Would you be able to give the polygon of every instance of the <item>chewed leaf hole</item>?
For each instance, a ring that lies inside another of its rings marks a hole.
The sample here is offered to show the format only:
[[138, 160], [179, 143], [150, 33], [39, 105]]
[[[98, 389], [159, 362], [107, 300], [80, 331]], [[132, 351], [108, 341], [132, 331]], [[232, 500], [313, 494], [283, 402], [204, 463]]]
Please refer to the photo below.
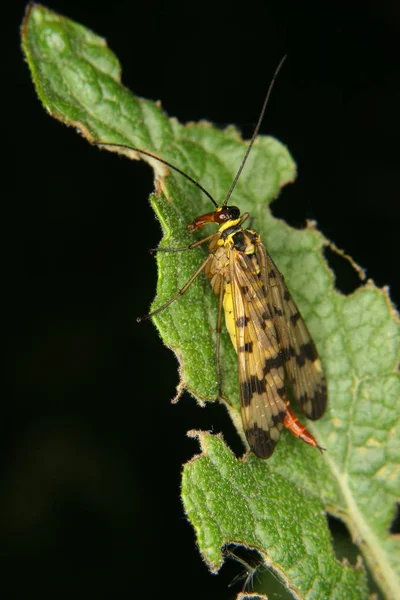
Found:
[[346, 255], [342, 254], [338, 251], [328, 246], [324, 248], [324, 254], [329, 266], [335, 274], [335, 287], [341, 292], [346, 295], [353, 293], [360, 285], [360, 283], [365, 277], [361, 269], [354, 264]]
[[345, 558], [351, 565], [356, 565], [360, 552], [356, 545], [353, 542], [349, 531], [343, 521], [335, 517], [328, 515], [327, 519], [329, 528], [332, 536], [332, 543], [337, 559], [342, 562]]
[[297, 229], [303, 229], [306, 225], [306, 220], [314, 218], [304, 203], [298, 201], [298, 191], [297, 186], [290, 186], [285, 187], [279, 198], [272, 202], [270, 206], [271, 211], [274, 217], [284, 220], [290, 226]]
[[[328, 514], [327, 518], [328, 524], [332, 537], [332, 543], [336, 557], [341, 563], [346, 562], [357, 568], [360, 562], [361, 554], [360, 550], [355, 544], [347, 527], [343, 521]], [[367, 572], [368, 578], [368, 586], [370, 594], [375, 594], [375, 600], [381, 600], [382, 598], [380, 591], [374, 580], [364, 560], [364, 566]]]
[[[196, 420], [195, 424], [196, 428], [205, 431], [211, 431], [215, 434], [222, 434], [224, 440], [230, 449], [237, 458], [241, 458], [246, 450], [244, 444], [241, 439], [238, 432], [229, 416], [228, 412], [222, 402], [214, 401], [216, 402], [206, 402], [204, 407], [196, 411]], [[193, 409], [191, 405], [193, 401], [188, 394], [187, 399], [190, 402], [185, 402], [185, 412], [187, 409], [187, 430], [193, 425]], [[189, 444], [191, 450], [197, 447], [197, 440], [191, 440]]]

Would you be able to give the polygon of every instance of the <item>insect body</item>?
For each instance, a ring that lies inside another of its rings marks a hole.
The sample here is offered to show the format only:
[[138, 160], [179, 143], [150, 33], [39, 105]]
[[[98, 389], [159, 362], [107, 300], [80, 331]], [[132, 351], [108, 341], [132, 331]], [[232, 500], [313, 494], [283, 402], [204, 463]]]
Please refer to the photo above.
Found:
[[293, 395], [308, 418], [317, 419], [324, 413], [326, 405], [326, 385], [317, 351], [304, 322], [288, 291], [283, 278], [268, 253], [257, 232], [241, 227], [248, 215], [241, 216], [238, 207], [223, 205], [214, 212], [198, 217], [188, 226], [192, 232], [211, 221], [220, 225], [218, 232], [211, 238], [208, 257], [203, 266], [205, 274], [210, 278], [213, 291], [219, 298], [224, 310], [227, 329], [238, 356], [238, 363], [241, 412], [245, 434], [250, 447], [256, 455], [267, 459], [273, 452], [281, 430], [285, 427], [308, 444], [320, 448], [315, 439], [299, 422], [290, 408], [286, 383], [290, 384]]
[[217, 366], [219, 386], [221, 380], [219, 372], [219, 347], [221, 311], [224, 310], [227, 329], [238, 357], [239, 386], [242, 418], [245, 435], [252, 451], [260, 458], [268, 458], [273, 452], [281, 431], [285, 427], [305, 442], [322, 450], [315, 439], [298, 420], [290, 407], [287, 387], [289, 383], [293, 395], [308, 418], [315, 420], [323, 416], [327, 401], [326, 384], [320, 360], [307, 328], [286, 286], [283, 278], [268, 253], [257, 232], [242, 226], [249, 214], [240, 215], [238, 207], [223, 204], [214, 211], [198, 217], [188, 227], [192, 233], [208, 223], [219, 224], [219, 231], [185, 248], [158, 250], [173, 252], [190, 249], [210, 240], [208, 256], [198, 270], [176, 296], [147, 316], [152, 316], [161, 311], [186, 292], [189, 286], [202, 271], [210, 278], [213, 291], [219, 298], [219, 310], [217, 330]]
[[242, 227], [249, 214], [240, 215], [240, 210], [234, 206], [228, 206], [228, 201], [237, 182], [258, 132], [273, 84], [283, 61], [281, 61], [270, 86], [256, 127], [245, 155], [223, 204], [219, 206], [212, 196], [200, 184], [178, 168], [165, 160], [141, 149], [114, 144], [100, 143], [104, 147], [115, 146], [132, 150], [156, 159], [181, 174], [204, 192], [215, 206], [215, 210], [196, 218], [188, 227], [191, 233], [211, 222], [220, 226], [217, 232], [184, 248], [161, 248], [157, 251], [174, 252], [192, 249], [209, 240], [209, 254], [200, 267], [181, 290], [173, 298], [144, 318], [155, 315], [183, 295], [191, 284], [202, 271], [210, 278], [212, 289], [219, 299], [217, 330], [216, 357], [219, 391], [221, 397], [220, 349], [221, 315], [224, 310], [227, 329], [238, 357], [239, 387], [243, 427], [250, 448], [259, 458], [268, 458], [273, 452], [281, 431], [285, 427], [308, 444], [322, 450], [315, 439], [298, 420], [290, 408], [287, 384], [291, 387], [292, 394], [308, 418], [315, 420], [322, 416], [326, 407], [327, 397], [325, 380], [315, 346], [304, 322], [288, 291], [283, 278], [268, 253], [257, 232]]

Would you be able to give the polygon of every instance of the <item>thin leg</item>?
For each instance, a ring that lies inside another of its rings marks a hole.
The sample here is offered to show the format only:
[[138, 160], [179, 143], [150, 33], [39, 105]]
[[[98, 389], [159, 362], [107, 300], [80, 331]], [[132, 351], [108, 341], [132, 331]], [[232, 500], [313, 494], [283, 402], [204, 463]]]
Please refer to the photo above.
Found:
[[220, 364], [220, 348], [221, 326], [222, 315], [223, 309], [224, 287], [224, 282], [221, 282], [219, 296], [218, 313], [216, 329], [216, 368], [217, 372], [218, 392], [218, 397], [222, 399], [221, 371]]
[[213, 255], [209, 254], [206, 259], [199, 268], [193, 275], [179, 292], [164, 304], [163, 305], [147, 315], [136, 318], [137, 322], [142, 322], [140, 321], [146, 320], [150, 318], [163, 310], [180, 297], [186, 292], [189, 287], [197, 277], [204, 269], [209, 261], [213, 258]]
[[214, 233], [209, 236], [193, 243], [188, 246], [180, 248], [156, 248], [150, 249], [150, 253], [152, 254], [156, 252], [177, 252], [181, 251], [190, 250], [212, 239], [216, 234], [217, 233]]
[[262, 562], [252, 565], [239, 555], [228, 549], [225, 552], [225, 556], [232, 559], [236, 561], [244, 567], [245, 571], [236, 575], [228, 587], [230, 587], [243, 580], [242, 593], [244, 593], [253, 579], [258, 569], [262, 566]]
[[248, 229], [252, 229], [253, 228], [253, 224], [255, 220], [255, 216], [253, 215], [252, 214], [249, 218], [248, 226], [247, 227]]
[[250, 220], [254, 219], [254, 217], [250, 217], [250, 215], [248, 212], [244, 213], [243, 213], [242, 217], [241, 215], [240, 225], [244, 225], [243, 224], [248, 218], [252, 219]]

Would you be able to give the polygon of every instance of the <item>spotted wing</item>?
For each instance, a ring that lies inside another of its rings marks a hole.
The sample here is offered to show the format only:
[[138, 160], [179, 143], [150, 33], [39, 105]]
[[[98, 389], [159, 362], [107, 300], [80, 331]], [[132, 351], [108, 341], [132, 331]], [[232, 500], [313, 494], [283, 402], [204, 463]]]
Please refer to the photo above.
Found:
[[256, 255], [264, 285], [267, 291], [268, 304], [273, 312], [273, 319], [284, 356], [284, 366], [294, 397], [308, 418], [314, 420], [320, 418], [325, 412], [327, 400], [327, 391], [325, 378], [323, 374], [322, 367], [317, 351], [302, 317], [285, 284], [284, 279], [273, 262], [263, 245], [260, 241], [256, 246]]
[[281, 351], [270, 308], [266, 299], [266, 290], [262, 279], [258, 276], [257, 269], [249, 257], [233, 248], [230, 263], [230, 273], [232, 300], [235, 323], [236, 349], [238, 356], [238, 366], [242, 420], [247, 440], [252, 451], [261, 458], [268, 458], [273, 452], [283, 425], [287, 401], [284, 380], [284, 358]]

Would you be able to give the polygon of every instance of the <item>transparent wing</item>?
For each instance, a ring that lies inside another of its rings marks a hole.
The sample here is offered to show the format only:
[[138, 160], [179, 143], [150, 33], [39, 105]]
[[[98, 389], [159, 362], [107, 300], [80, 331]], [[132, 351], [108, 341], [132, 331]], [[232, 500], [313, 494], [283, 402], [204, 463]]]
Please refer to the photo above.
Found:
[[302, 317], [285, 284], [284, 279], [267, 252], [263, 244], [259, 242], [256, 246], [255, 254], [260, 267], [260, 272], [267, 294], [268, 304], [273, 312], [273, 319], [284, 356], [284, 366], [294, 397], [308, 417], [314, 420], [320, 418], [325, 412], [327, 400], [327, 392], [326, 383], [318, 353]]
[[259, 458], [268, 458], [273, 452], [283, 425], [287, 400], [284, 382], [284, 360], [270, 310], [266, 298], [266, 290], [262, 280], [258, 275], [251, 260], [244, 254], [233, 249], [230, 263], [231, 288], [233, 308], [235, 322], [236, 348], [238, 356], [239, 381], [242, 419], [246, 436], [251, 449]]

